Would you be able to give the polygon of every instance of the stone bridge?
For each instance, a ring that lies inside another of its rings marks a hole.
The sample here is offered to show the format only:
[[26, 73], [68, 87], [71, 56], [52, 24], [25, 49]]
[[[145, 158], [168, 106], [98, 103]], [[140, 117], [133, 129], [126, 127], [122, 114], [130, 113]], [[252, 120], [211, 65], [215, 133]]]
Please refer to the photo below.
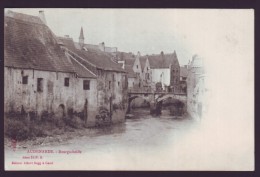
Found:
[[154, 112], [159, 111], [159, 112], [161, 111], [162, 103], [165, 100], [169, 98], [172, 98], [181, 102], [182, 102], [186, 110], [187, 104], [187, 95], [186, 93], [182, 93], [164, 92], [128, 92], [128, 108], [127, 113], [130, 113], [131, 111], [131, 102], [136, 98], [141, 98], [145, 100], [150, 103], [150, 107], [151, 113]]

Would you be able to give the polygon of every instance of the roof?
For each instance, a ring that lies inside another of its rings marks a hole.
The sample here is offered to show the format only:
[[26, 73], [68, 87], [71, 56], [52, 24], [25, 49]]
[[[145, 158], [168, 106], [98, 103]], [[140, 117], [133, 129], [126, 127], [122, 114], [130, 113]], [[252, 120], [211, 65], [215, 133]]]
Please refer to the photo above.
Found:
[[78, 75], [78, 77], [85, 78], [96, 78], [96, 77], [93, 73], [88, 70], [81, 64], [73, 59], [71, 59], [73, 66], [75, 70]]
[[9, 10], [5, 13], [5, 17], [6, 16], [19, 20], [20, 20], [24, 22], [33, 23], [44, 25], [44, 24], [41, 19], [37, 16], [34, 16], [21, 13], [15, 12]]
[[106, 70], [122, 72], [126, 72], [124, 71], [126, 70], [122, 69], [121, 65], [113, 61], [112, 60], [112, 56], [107, 53], [103, 52], [86, 51], [82, 50], [75, 50], [71, 52], [73, 52], [80, 56], [82, 58], [88, 61], [93, 64], [98, 68]]
[[157, 68], [169, 68], [170, 65], [178, 65], [179, 67], [179, 64], [177, 56], [175, 50], [174, 53], [170, 54], [164, 54], [162, 53], [158, 55], [149, 55], [147, 56], [149, 61], [150, 66], [152, 69]]
[[79, 39], [84, 39], [83, 28], [81, 26], [81, 29]]
[[188, 69], [185, 67], [180, 67], [180, 76], [183, 77], [187, 77], [188, 75]]
[[[109, 53], [95, 50], [87, 49], [87, 51], [83, 50], [79, 50], [75, 45], [70, 45], [70, 44], [74, 43], [72, 38], [69, 38], [70, 42], [69, 41], [67, 46], [65, 42], [64, 44], [68, 49], [82, 58], [86, 60], [97, 67], [98, 68], [106, 70], [122, 72], [126, 72], [124, 71], [126, 70], [122, 69], [121, 65], [117, 63], [112, 60], [113, 56]], [[59, 39], [63, 40], [62, 38]]]
[[117, 52], [117, 54], [120, 59], [120, 60], [124, 60], [126, 65], [132, 65], [132, 67], [135, 61], [135, 56], [131, 53], [121, 52]]
[[147, 57], [141, 57], [143, 56], [139, 57], [140, 62], [142, 70], [144, 70], [145, 62], [146, 64]]
[[74, 69], [69, 59], [65, 55], [58, 44], [56, 38], [48, 27], [44, 24], [41, 21], [38, 17], [18, 13], [9, 11], [5, 16], [5, 31], [4, 48], [4, 65], [7, 66], [28, 69], [33, 69], [51, 71], [70, 72], [74, 72]]
[[57, 37], [57, 38], [60, 43], [61, 41], [63, 45], [68, 46], [71, 48], [72, 48], [76, 49], [72, 38], [68, 37]]
[[134, 71], [133, 72], [133, 67], [130, 65], [125, 65], [125, 69], [127, 73], [128, 78], [136, 78], [136, 75]]

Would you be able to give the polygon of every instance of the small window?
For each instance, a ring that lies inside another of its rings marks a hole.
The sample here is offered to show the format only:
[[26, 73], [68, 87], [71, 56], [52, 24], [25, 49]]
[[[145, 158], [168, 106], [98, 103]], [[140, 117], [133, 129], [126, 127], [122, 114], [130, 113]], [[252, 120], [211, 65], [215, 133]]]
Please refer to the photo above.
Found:
[[43, 92], [43, 78], [37, 78], [37, 92]]
[[147, 66], [147, 72], [149, 70]]
[[88, 80], [83, 80], [83, 90], [90, 90], [90, 81]]
[[69, 78], [65, 78], [64, 81], [64, 86], [69, 87]]
[[118, 86], [120, 86], [120, 82], [118, 80]]
[[28, 84], [28, 76], [23, 76], [22, 79], [22, 84]]
[[138, 69], [138, 65], [136, 65], [137, 70]]
[[109, 89], [111, 89], [111, 81], [109, 81]]

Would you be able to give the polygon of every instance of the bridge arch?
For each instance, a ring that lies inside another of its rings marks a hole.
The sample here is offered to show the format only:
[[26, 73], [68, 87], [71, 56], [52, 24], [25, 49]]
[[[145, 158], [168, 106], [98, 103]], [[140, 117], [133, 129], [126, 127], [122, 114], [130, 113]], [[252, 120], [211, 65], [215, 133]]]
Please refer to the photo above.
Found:
[[174, 105], [170, 107], [170, 111], [172, 115], [178, 116], [182, 116], [187, 111], [185, 111], [187, 107], [187, 100], [186, 96], [170, 94], [166, 94], [164, 95], [160, 95], [156, 100], [156, 106], [158, 109], [160, 113], [163, 106], [163, 101], [164, 101], [170, 98], [172, 99], [172, 100], [171, 104]]
[[135, 95], [128, 98], [128, 108], [127, 112], [129, 113], [131, 110], [131, 105], [132, 101], [136, 99], [136, 98], [140, 98], [145, 101], [149, 103], [150, 103], [151, 99], [148, 95], [148, 97], [141, 95]]

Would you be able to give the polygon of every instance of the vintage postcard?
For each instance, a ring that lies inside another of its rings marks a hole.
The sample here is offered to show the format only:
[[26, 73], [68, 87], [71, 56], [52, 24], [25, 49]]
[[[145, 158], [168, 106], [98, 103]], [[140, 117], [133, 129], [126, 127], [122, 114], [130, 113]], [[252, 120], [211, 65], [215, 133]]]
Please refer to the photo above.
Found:
[[73, 8], [69, 9], [43, 8], [5, 8], [4, 15], [4, 151], [5, 171], [52, 170], [107, 170], [190, 171], [254, 171], [254, 166], [254, 25], [254, 10], [249, 9], [105, 9]]

